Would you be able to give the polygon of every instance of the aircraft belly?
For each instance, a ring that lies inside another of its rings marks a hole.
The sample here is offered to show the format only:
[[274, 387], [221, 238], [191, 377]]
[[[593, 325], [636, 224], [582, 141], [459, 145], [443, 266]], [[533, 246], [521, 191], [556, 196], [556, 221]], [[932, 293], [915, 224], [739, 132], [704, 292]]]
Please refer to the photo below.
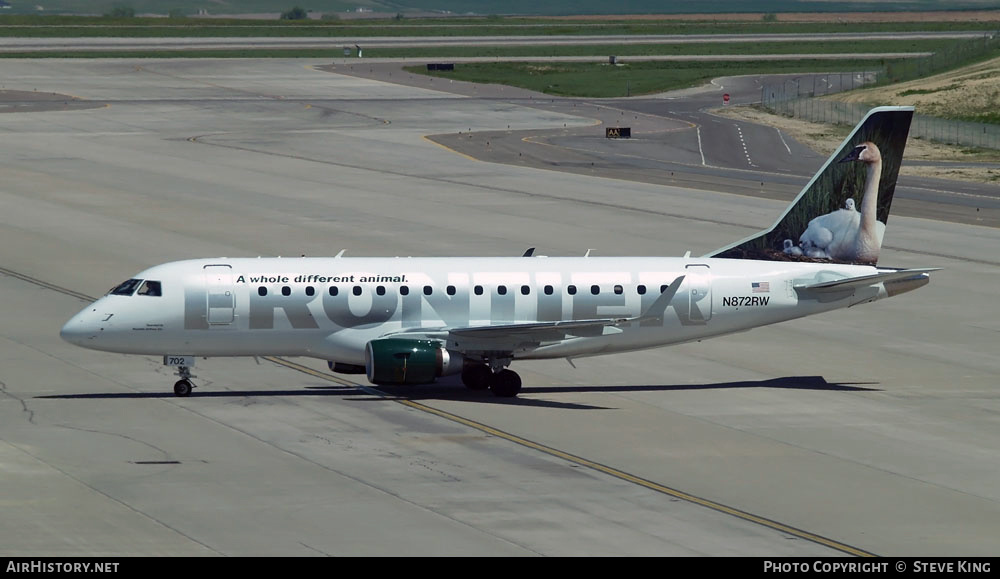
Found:
[[182, 353], [200, 356], [224, 356], [307, 355], [313, 345], [321, 342], [328, 333], [318, 330], [261, 330], [259, 331], [233, 331], [229, 332], [217, 331], [207, 332], [187, 331], [182, 339], [170, 340], [169, 353]]
[[555, 343], [542, 345], [530, 351], [515, 355], [517, 359], [545, 359], [565, 357], [578, 357], [646, 349], [664, 346], [698, 339], [710, 332], [710, 326], [685, 326], [675, 323], [670, 323], [659, 327], [624, 327], [620, 333], [591, 337], [575, 337]]

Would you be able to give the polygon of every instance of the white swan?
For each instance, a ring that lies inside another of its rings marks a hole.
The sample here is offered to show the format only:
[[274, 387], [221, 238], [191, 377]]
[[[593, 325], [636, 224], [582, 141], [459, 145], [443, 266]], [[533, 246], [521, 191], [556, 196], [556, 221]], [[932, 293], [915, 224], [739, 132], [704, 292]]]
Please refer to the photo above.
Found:
[[810, 258], [819, 259], [830, 259], [829, 253], [828, 255], [825, 250], [815, 247], [804, 247], [803, 250], [805, 255]]
[[790, 239], [785, 239], [783, 243], [783, 252], [790, 255], [799, 256], [803, 255], [803, 252], [801, 248], [793, 244], [793, 241]]
[[853, 198], [848, 198], [845, 202], [845, 209], [851, 211], [857, 211], [856, 208], [855, 202]]
[[839, 261], [877, 263], [885, 228], [885, 224], [876, 220], [878, 190], [882, 166], [880, 151], [874, 143], [866, 142], [857, 146], [840, 162], [860, 161], [868, 165], [860, 212], [854, 209], [854, 199], [848, 199], [844, 208], [812, 219], [800, 239], [800, 245], [808, 257], [823, 257]]
[[[853, 209], [853, 199], [849, 199], [848, 208], [836, 210], [812, 219], [809, 223], [806, 230], [799, 238], [799, 244], [804, 250], [817, 249], [824, 253], [828, 253], [828, 248], [832, 245], [839, 234], [844, 231], [857, 227], [860, 217], [859, 213]], [[830, 257], [829, 254], [822, 257]]]
[[886, 225], [877, 220], [878, 193], [882, 166], [881, 152], [873, 142], [866, 142], [857, 146], [841, 162], [859, 161], [866, 164], [867, 170], [858, 222], [837, 236], [826, 251], [832, 259], [876, 264], [878, 259]]

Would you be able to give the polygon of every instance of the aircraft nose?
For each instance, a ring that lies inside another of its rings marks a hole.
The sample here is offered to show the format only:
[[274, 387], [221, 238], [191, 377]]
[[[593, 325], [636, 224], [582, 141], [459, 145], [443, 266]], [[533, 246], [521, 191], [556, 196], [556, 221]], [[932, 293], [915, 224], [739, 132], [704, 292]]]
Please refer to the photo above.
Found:
[[96, 312], [93, 307], [88, 307], [74, 316], [64, 325], [60, 331], [60, 337], [64, 340], [72, 344], [84, 347], [88, 347], [96, 339], [100, 329], [94, 317]]

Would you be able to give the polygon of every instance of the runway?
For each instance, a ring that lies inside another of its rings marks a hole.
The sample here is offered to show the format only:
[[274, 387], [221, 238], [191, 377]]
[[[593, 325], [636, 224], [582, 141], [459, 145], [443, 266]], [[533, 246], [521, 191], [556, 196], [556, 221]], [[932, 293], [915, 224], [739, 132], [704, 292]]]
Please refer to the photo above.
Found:
[[[100, 107], [0, 113], [0, 204], [0, 356], [0, 534], [4, 556], [263, 555], [663, 556], [993, 555], [1000, 532], [1000, 442], [996, 305], [1000, 229], [893, 213], [881, 263], [899, 267], [942, 266], [928, 286], [903, 297], [702, 343], [602, 358], [520, 364], [525, 390], [513, 401], [469, 392], [453, 379], [425, 387], [373, 391], [332, 376], [318, 360], [211, 359], [198, 362], [195, 396], [179, 400], [169, 390], [174, 379], [158, 360], [81, 350], [59, 340], [58, 328], [91, 297], [153, 264], [195, 256], [310, 255], [518, 255], [531, 245], [544, 255], [700, 255], [771, 224], [786, 204], [779, 199], [623, 179], [475, 160], [425, 136], [567, 129], [567, 141], [552, 141], [551, 158], [573, 160], [571, 131], [596, 126], [594, 116], [568, 113], [511, 90], [465, 95], [319, 70], [311, 60], [45, 60], [6, 61], [4, 89], [63, 94]], [[661, 117], [665, 128], [698, 121]], [[728, 150], [705, 145], [723, 164]]]
[[[360, 45], [364, 48], [404, 48], [460, 46], [558, 46], [678, 44], [732, 42], [802, 42], [815, 41], [817, 36], [809, 34], [700, 34], [560, 35], [418, 36], [369, 36], [363, 35], [329, 36], [329, 31], [318, 28], [312, 32], [317, 36], [195, 37], [162, 37], [141, 35], [122, 37], [105, 36], [57, 37], [0, 37], [0, 54], [36, 51], [83, 51], [233, 49], [336, 49]], [[839, 33], [825, 35], [825, 40], [842, 42], [910, 39], [915, 40], [974, 39], [988, 35], [989, 31], [961, 31], [953, 32]], [[145, 29], [144, 34], [177, 28], [177, 24]], [[448, 30], [448, 25], [435, 25], [435, 31]], [[239, 32], [238, 27], [228, 27], [229, 33]], [[31, 27], [22, 27], [23, 32], [30, 34]], [[841, 59], [845, 55], [826, 55]], [[810, 58], [822, 58], [824, 55], [811, 55]]]

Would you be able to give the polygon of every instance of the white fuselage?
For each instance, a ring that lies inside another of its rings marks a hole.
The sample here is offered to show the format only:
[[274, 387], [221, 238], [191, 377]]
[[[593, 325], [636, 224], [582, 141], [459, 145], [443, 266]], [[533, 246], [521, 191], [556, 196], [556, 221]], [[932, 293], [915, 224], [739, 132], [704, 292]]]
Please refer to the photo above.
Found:
[[638, 318], [644, 314], [666, 286], [682, 275], [684, 280], [662, 315], [617, 326], [593, 328], [553, 340], [526, 341], [511, 348], [511, 358], [523, 359], [585, 356], [656, 347], [726, 334], [885, 297], [885, 290], [876, 284], [833, 299], [802, 298], [792, 287], [876, 273], [873, 266], [699, 258], [565, 258], [523, 257], [519, 258], [221, 258], [173, 262], [147, 269], [134, 279], [159, 281], [158, 295], [105, 295], [67, 322], [61, 333], [66, 340], [91, 349], [150, 355], [239, 356], [276, 355], [307, 356], [350, 364], [364, 364], [366, 342], [391, 334], [445, 336], [448, 329], [604, 318]]

